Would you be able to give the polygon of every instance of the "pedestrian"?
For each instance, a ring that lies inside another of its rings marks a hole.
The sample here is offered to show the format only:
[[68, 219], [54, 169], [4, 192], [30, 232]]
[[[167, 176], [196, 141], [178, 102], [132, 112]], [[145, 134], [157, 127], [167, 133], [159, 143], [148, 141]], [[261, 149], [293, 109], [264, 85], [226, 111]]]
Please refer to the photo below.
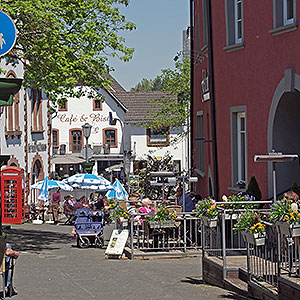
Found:
[[6, 295], [8, 295], [10, 297], [18, 294], [14, 286], [13, 285], [13, 275], [14, 263], [13, 259], [17, 259], [19, 256], [19, 252], [12, 250], [12, 248], [10, 244], [8, 243], [6, 243], [5, 256], [5, 287], [7, 288]]
[[56, 192], [52, 194], [52, 208], [53, 218], [54, 224], [58, 225], [58, 217], [59, 207], [61, 199], [61, 195], [60, 190], [62, 189], [58, 188], [57, 188]]

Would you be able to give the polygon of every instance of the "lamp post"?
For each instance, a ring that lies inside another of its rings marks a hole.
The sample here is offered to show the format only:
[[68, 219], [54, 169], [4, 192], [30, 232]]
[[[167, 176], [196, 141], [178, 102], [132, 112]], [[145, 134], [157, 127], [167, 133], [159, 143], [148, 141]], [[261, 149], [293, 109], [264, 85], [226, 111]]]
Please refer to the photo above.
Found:
[[86, 140], [86, 144], [85, 155], [86, 162], [88, 162], [88, 140], [90, 136], [91, 132], [91, 130], [92, 126], [90, 124], [86, 123], [83, 125], [82, 126], [83, 134]]

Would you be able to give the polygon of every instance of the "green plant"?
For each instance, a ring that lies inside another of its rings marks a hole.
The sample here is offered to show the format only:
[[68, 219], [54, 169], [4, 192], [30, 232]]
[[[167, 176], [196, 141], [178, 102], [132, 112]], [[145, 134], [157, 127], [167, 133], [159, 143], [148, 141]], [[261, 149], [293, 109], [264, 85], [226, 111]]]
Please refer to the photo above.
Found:
[[123, 208], [119, 205], [115, 205], [117, 206], [112, 210], [112, 217], [114, 220], [118, 220], [122, 222], [124, 219], [128, 219], [128, 212]]
[[104, 208], [107, 212], [111, 212], [112, 210], [116, 208], [117, 204], [117, 201], [115, 199], [111, 198], [109, 199], [106, 200], [108, 201], [104, 201]]
[[241, 231], [251, 233], [262, 233], [266, 231], [266, 227], [261, 221], [261, 217], [259, 213], [254, 211], [250, 212], [246, 210], [241, 216], [238, 220], [238, 221], [234, 226], [233, 230], [237, 231]]
[[252, 176], [248, 185], [248, 187], [245, 193], [249, 195], [254, 196], [257, 201], [260, 201], [262, 199], [262, 195], [257, 181], [256, 180], [255, 176]]
[[284, 198], [280, 200], [279, 200], [271, 206], [271, 209], [270, 220], [274, 221], [285, 222], [292, 224], [300, 223], [300, 213], [298, 210], [298, 205], [291, 200]]
[[172, 211], [171, 211], [167, 208], [166, 203], [162, 202], [158, 207], [157, 211], [155, 213], [154, 211], [150, 213], [149, 214], [146, 218], [147, 221], [154, 222], [161, 222], [169, 220], [174, 220], [178, 217], [177, 216], [176, 212]]
[[206, 198], [203, 200], [198, 202], [195, 206], [195, 210], [194, 210], [196, 218], [197, 217], [206, 216], [206, 217], [213, 218], [217, 216], [218, 212], [216, 206], [216, 201], [211, 198]]
[[[229, 203], [232, 202], [240, 202], [255, 201], [255, 197], [247, 194], [243, 195], [242, 193], [237, 193], [239, 194], [234, 194], [227, 197], [228, 196], [224, 195], [222, 196], [222, 200]], [[225, 207], [231, 209], [233, 214], [235, 210], [243, 209], [247, 209], [246, 210], [258, 208], [260, 206], [257, 204], [243, 204], [233, 203], [235, 204], [229, 204]], [[224, 206], [226, 206], [225, 205], [221, 205]]]

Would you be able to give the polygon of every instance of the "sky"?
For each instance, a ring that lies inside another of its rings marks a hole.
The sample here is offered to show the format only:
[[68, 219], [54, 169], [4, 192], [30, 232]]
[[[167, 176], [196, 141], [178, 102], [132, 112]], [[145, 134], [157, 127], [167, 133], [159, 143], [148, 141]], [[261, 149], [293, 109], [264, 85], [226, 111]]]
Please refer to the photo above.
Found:
[[122, 8], [121, 12], [126, 16], [127, 20], [136, 24], [137, 29], [133, 31], [122, 34], [125, 37], [127, 46], [135, 48], [135, 52], [132, 59], [128, 62], [123, 62], [116, 58], [109, 59], [109, 64], [116, 69], [110, 74], [128, 91], [144, 78], [153, 79], [161, 73], [161, 69], [174, 68], [174, 58], [177, 52], [182, 50], [182, 31], [186, 29], [189, 25], [189, 0], [130, 0], [130, 5], [126, 8]]

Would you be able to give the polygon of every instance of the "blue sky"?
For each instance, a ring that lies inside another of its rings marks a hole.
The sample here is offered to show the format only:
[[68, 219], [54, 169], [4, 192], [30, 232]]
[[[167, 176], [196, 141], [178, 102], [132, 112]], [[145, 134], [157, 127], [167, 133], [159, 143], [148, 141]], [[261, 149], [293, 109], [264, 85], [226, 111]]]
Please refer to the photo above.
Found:
[[152, 79], [161, 73], [160, 69], [171, 68], [175, 67], [173, 59], [177, 52], [182, 50], [182, 31], [189, 26], [189, 0], [130, 0], [130, 6], [121, 10], [128, 20], [136, 24], [137, 30], [130, 32], [124, 34], [127, 46], [135, 48], [135, 52], [133, 58], [130, 62], [123, 62], [117, 59], [109, 59], [110, 65], [114, 67], [115, 71], [111, 73], [124, 88], [128, 90], [142, 80], [142, 78]]

